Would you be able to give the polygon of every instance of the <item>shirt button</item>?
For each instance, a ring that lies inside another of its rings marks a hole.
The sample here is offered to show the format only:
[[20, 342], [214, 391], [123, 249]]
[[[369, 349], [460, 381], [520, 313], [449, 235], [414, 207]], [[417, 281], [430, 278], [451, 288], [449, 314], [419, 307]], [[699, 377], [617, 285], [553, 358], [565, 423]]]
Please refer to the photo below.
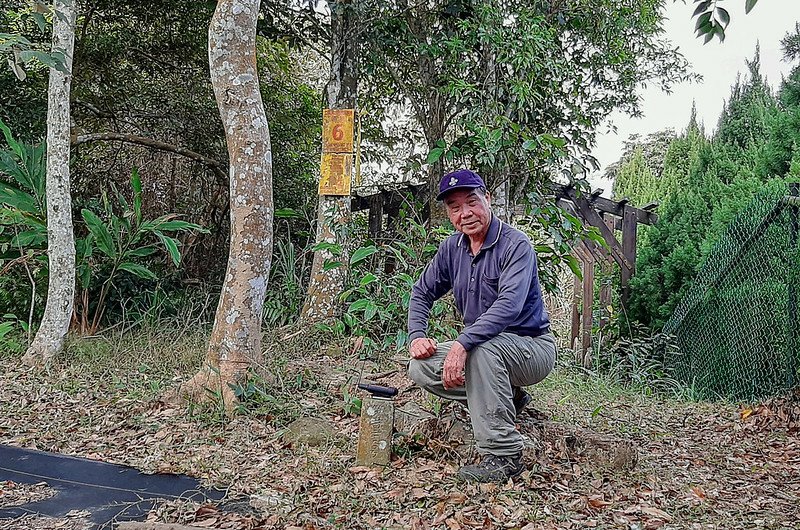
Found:
[[474, 281], [474, 277], [470, 279], [472, 280], [471, 281], [475, 282]]

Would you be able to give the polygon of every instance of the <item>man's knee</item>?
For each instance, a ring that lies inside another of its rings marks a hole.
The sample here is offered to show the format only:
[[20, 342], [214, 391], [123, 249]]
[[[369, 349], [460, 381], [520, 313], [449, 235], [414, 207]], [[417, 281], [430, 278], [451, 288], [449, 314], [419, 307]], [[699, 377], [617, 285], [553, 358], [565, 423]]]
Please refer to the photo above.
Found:
[[411, 359], [408, 366], [408, 377], [420, 387], [425, 388], [429, 382], [429, 375], [428, 375], [424, 360]]
[[493, 367], [503, 362], [496, 348], [491, 347], [489, 343], [485, 343], [476, 346], [469, 352], [467, 369], [478, 370], [484, 373], [490, 373], [486, 370], [493, 370]]

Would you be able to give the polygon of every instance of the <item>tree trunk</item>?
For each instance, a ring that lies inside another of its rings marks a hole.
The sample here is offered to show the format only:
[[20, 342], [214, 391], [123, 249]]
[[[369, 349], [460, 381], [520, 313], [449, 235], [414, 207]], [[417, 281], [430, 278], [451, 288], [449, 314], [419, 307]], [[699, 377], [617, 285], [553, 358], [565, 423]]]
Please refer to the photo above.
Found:
[[[331, 74], [326, 90], [328, 108], [335, 109], [357, 108], [357, 79], [356, 44], [354, 36], [356, 17], [352, 7], [352, 1], [330, 2], [331, 14]], [[342, 258], [343, 265], [327, 271], [324, 270], [325, 261], [334, 258], [329, 251], [319, 250], [314, 253], [309, 285], [301, 316], [302, 320], [311, 322], [327, 320], [336, 316], [339, 310], [338, 295], [343, 291], [347, 270], [346, 266], [347, 260]], [[345, 242], [340, 236], [340, 227], [348, 222], [350, 211], [350, 197], [320, 196], [317, 221], [316, 242], [339, 243], [345, 251]]]
[[256, 66], [256, 29], [260, 0], [219, 0], [209, 28], [209, 61], [212, 84], [225, 131], [230, 163], [229, 177], [231, 226], [228, 265], [207, 352], [205, 365], [193, 379], [181, 386], [180, 394], [196, 401], [221, 399], [229, 412], [236, 401], [231, 385], [243, 379], [252, 363], [261, 358], [261, 316], [265, 296], [273, 242], [272, 158], [268, 123], [263, 106]]
[[75, 250], [70, 191], [70, 91], [77, 5], [74, 0], [55, 0], [54, 7], [52, 49], [64, 52], [66, 73], [54, 68], [50, 69], [48, 96], [47, 137], [47, 171], [46, 182], [49, 276], [47, 300], [43, 318], [39, 330], [22, 360], [26, 364], [32, 365], [49, 361], [61, 351], [70, 325], [75, 293]]

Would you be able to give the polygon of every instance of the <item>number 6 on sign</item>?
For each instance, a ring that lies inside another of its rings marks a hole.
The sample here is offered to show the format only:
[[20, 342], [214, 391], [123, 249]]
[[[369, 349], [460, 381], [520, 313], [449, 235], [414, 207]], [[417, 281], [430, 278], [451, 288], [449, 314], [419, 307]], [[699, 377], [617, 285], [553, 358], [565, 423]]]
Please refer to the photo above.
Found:
[[353, 153], [354, 109], [323, 109], [323, 153]]

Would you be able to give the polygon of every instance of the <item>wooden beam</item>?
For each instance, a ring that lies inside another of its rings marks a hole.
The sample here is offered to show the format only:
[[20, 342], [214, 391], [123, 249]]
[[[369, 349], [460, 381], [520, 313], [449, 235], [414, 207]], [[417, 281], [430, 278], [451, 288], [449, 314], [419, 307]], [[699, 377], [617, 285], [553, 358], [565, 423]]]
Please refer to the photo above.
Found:
[[617, 263], [623, 268], [631, 269], [632, 265], [625, 256], [622, 248], [612, 232], [597, 212], [592, 207], [585, 196], [578, 197], [574, 188], [567, 189], [569, 199], [575, 204], [581, 216], [587, 222], [598, 229], [609, 247], [612, 255]]
[[[614, 258], [609, 252], [602, 248], [593, 241], [589, 240], [583, 241], [589, 251], [591, 251], [597, 261], [607, 260], [610, 264], [615, 264], [616, 262]], [[563, 199], [557, 199], [557, 205], [571, 214], [576, 217], [581, 217], [575, 210], [575, 206], [571, 201]], [[614, 217], [608, 216], [613, 221]], [[612, 225], [611, 230], [614, 229]]]
[[594, 295], [594, 269], [595, 261], [591, 252], [586, 251], [585, 256], [583, 272], [582, 315], [582, 332], [580, 364], [586, 368], [590, 368], [592, 361], [592, 333], [593, 317]]
[[426, 189], [426, 185], [409, 185], [394, 189], [390, 188], [379, 188], [376, 192], [369, 195], [354, 195], [351, 199], [351, 211], [362, 211], [370, 208], [372, 198], [376, 196], [383, 196], [384, 204], [401, 205], [409, 193], [414, 197], [418, 197], [420, 193]]
[[[601, 316], [599, 324], [600, 329], [605, 329], [610, 321], [610, 313], [608, 309], [612, 301], [612, 288], [611, 284], [608, 280], [613, 272], [612, 266], [608, 262], [604, 261], [601, 266], [601, 269], [604, 282], [600, 287], [599, 298], [599, 302], [601, 310]], [[604, 214], [604, 220], [607, 226], [613, 230], [615, 222], [614, 217], [608, 214]]]
[[622, 297], [622, 304], [627, 310], [630, 293], [630, 289], [629, 282], [635, 273], [636, 253], [637, 225], [638, 227], [636, 213], [632, 207], [627, 207], [625, 211], [623, 219], [622, 236], [623, 241], [622, 246], [626, 260], [630, 263], [630, 267], [622, 269], [621, 279]]
[[[628, 202], [627, 198], [619, 202], [609, 199], [591, 194], [586, 198], [593, 208], [600, 212], [612, 214], [618, 217], [623, 217], [626, 205]], [[557, 198], [561, 198], [571, 200], [570, 191], [575, 195], [575, 188], [570, 185], [564, 185], [551, 183], [549, 187]], [[653, 212], [638, 208], [634, 208], [639, 223], [651, 225], [658, 221], [658, 216]]]
[[[574, 280], [573, 287], [573, 295], [571, 317], [570, 348], [577, 353], [578, 349], [577, 347], [580, 331], [580, 318], [579, 307], [581, 299], [581, 280], [577, 275], [573, 275]], [[575, 257], [580, 261], [582, 261], [580, 254], [578, 252], [574, 252]]]
[[384, 200], [382, 194], [377, 194], [369, 197], [370, 202], [368, 224], [368, 235], [374, 240], [378, 237], [382, 229], [383, 215], [383, 204]]

